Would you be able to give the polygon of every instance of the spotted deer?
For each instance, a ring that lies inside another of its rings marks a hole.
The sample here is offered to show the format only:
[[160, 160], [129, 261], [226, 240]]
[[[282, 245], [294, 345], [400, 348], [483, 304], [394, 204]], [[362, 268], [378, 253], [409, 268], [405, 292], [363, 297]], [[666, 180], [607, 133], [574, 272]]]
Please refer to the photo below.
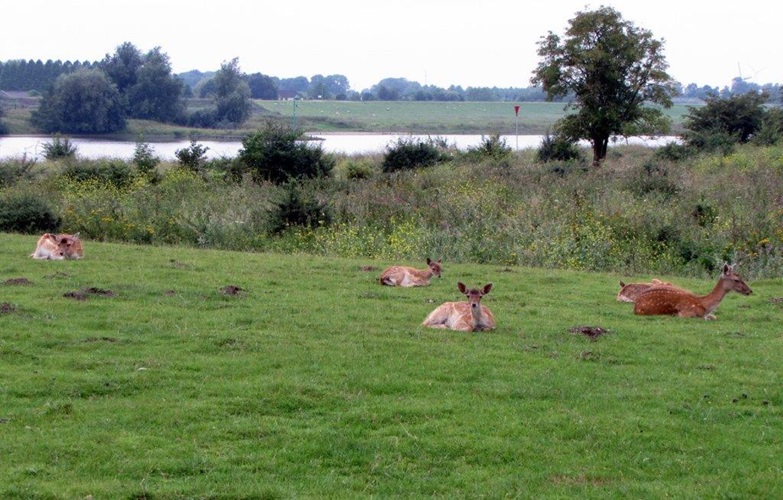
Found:
[[616, 297], [617, 301], [632, 303], [634, 303], [638, 297], [638, 296], [652, 288], [661, 287], [666, 287], [679, 288], [669, 282], [662, 281], [658, 279], [654, 278], [648, 283], [629, 283], [627, 284], [622, 281], [619, 282], [621, 288]]
[[492, 290], [492, 283], [487, 284], [481, 289], [473, 288], [469, 289], [460, 281], [457, 285], [460, 292], [467, 296], [468, 302], [447, 302], [434, 309], [426, 318], [421, 325], [436, 328], [445, 328], [462, 331], [482, 331], [495, 329], [496, 324], [493, 314], [486, 306], [480, 304], [481, 298]]
[[44, 260], [52, 260], [79, 259], [83, 257], [83, 247], [78, 233], [72, 234], [57, 234], [45, 233], [38, 240], [35, 251], [30, 255], [33, 259]]
[[731, 291], [735, 291], [743, 295], [749, 295], [753, 292], [744, 281], [740, 275], [735, 272], [733, 267], [725, 264], [718, 282], [710, 293], [704, 296], [699, 296], [687, 291], [670, 287], [659, 287], [653, 288], [639, 295], [635, 302], [634, 313], [638, 315], [672, 315], [682, 317], [700, 317], [704, 319], [716, 319], [713, 313], [726, 295]]
[[432, 277], [435, 276], [440, 277], [442, 272], [441, 259], [432, 260], [428, 257], [426, 261], [428, 268], [420, 270], [411, 267], [399, 266], [392, 266], [383, 271], [379, 279], [380, 285], [393, 286], [409, 287], [420, 286], [428, 286]]

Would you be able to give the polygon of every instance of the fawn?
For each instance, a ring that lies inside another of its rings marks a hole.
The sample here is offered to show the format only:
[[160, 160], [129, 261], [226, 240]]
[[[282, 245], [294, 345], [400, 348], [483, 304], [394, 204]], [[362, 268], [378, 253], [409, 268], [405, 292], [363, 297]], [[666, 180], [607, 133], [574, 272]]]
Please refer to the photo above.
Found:
[[469, 289], [460, 281], [457, 286], [460, 292], [467, 296], [468, 302], [447, 302], [439, 306], [427, 316], [421, 325], [436, 328], [447, 328], [462, 331], [481, 331], [494, 329], [496, 324], [493, 314], [487, 307], [480, 304], [482, 296], [488, 294], [492, 288], [492, 283], [487, 284], [481, 289]]
[[635, 302], [634, 313], [638, 315], [675, 315], [681, 317], [700, 317], [706, 319], [716, 319], [713, 313], [725, 296], [732, 290], [744, 295], [750, 295], [752, 291], [738, 274], [734, 270], [732, 266], [725, 264], [721, 275], [717, 283], [711, 292], [703, 297], [684, 290], [671, 287], [655, 287], [639, 295]]
[[427, 258], [426, 262], [428, 267], [426, 269], [420, 270], [411, 267], [399, 266], [392, 266], [383, 271], [379, 279], [381, 285], [406, 287], [423, 286], [428, 286], [432, 277], [435, 276], [440, 277], [442, 271], [441, 258], [436, 261]]

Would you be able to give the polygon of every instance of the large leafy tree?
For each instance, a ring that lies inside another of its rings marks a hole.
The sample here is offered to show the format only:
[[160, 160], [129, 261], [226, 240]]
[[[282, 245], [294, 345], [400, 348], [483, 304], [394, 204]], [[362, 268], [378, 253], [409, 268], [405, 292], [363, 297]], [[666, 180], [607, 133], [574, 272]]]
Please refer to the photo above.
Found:
[[107, 133], [119, 131], [125, 128], [124, 102], [116, 86], [103, 71], [96, 69], [84, 69], [59, 76], [52, 89], [44, 95], [38, 108], [31, 117], [32, 123], [46, 133]]
[[135, 83], [126, 91], [130, 117], [167, 122], [178, 122], [184, 114], [184, 102], [182, 98], [184, 91], [184, 83], [173, 76], [168, 56], [157, 47], [145, 54], [142, 66], [137, 70]]
[[241, 72], [237, 57], [230, 61], [222, 64], [220, 70], [214, 75], [215, 89], [214, 101], [216, 108], [216, 121], [232, 125], [238, 125], [244, 122], [251, 114], [250, 89], [244, 76]]
[[656, 104], [667, 108], [672, 106], [671, 98], [675, 92], [675, 83], [666, 71], [668, 66], [663, 54], [663, 42], [655, 39], [651, 33], [623, 19], [619, 11], [603, 6], [594, 11], [579, 12], [570, 20], [564, 39], [551, 31], [539, 41], [538, 54], [542, 59], [530, 80], [532, 84], [541, 86], [550, 100], [571, 95], [574, 99], [565, 107], [569, 113], [555, 125], [558, 134], [573, 141], [585, 139], [592, 143], [593, 162], [596, 166], [605, 158], [610, 138], [614, 135], [624, 135], [631, 131], [659, 129], [666, 121], [660, 108], [652, 105]]
[[278, 86], [276, 81], [272, 77], [259, 73], [255, 73], [247, 76], [247, 81], [251, 94], [251, 98], [255, 99], [274, 100], [278, 98]]
[[126, 42], [117, 47], [113, 55], [106, 54], [106, 55], [100, 66], [117, 86], [118, 90], [122, 93], [127, 92], [137, 81], [138, 73], [144, 62], [144, 58], [141, 52], [131, 42]]

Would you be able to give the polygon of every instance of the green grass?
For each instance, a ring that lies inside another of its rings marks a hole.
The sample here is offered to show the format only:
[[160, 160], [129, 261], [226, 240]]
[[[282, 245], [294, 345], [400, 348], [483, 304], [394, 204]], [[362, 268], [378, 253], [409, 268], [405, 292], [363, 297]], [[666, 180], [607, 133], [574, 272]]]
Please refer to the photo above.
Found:
[[[29, 260], [36, 237], [2, 234], [4, 258], [0, 267], [0, 282], [25, 277], [31, 285], [0, 284], [0, 454], [0, 498], [244, 498], [404, 496], [637, 498], [782, 497], [780, 458], [782, 364], [783, 280], [752, 281], [753, 296], [729, 295], [719, 307], [717, 321], [633, 316], [630, 305], [614, 301], [619, 282], [648, 277], [444, 263], [444, 277], [425, 289], [395, 289], [378, 286], [376, 277], [389, 262], [85, 242], [85, 260], [62, 262]], [[484, 301], [499, 322], [496, 331], [470, 334], [421, 328], [423, 317], [443, 300], [460, 300], [455, 284], [459, 280], [473, 285], [491, 281], [496, 285]], [[582, 325], [607, 327], [611, 332], [594, 341], [568, 331]], [[714, 281], [660, 277], [705, 294]], [[91, 287], [111, 291], [113, 296], [91, 294], [83, 301], [63, 295]], [[220, 289], [230, 285], [243, 289], [238, 295], [225, 295]]]
[[[134, 140], [141, 135], [146, 140], [178, 139], [191, 137], [200, 138], [234, 139], [243, 137], [265, 126], [268, 119], [280, 120], [287, 124], [293, 124], [306, 131], [321, 132], [415, 133], [420, 134], [515, 134], [519, 126], [519, 134], [543, 134], [551, 130], [554, 122], [564, 115], [564, 102], [450, 102], [368, 101], [364, 102], [307, 100], [301, 101], [271, 101], [255, 100], [251, 118], [240, 128], [227, 130], [196, 129], [144, 120], [129, 119], [126, 131], [112, 136]], [[4, 121], [13, 135], [36, 133], [28, 121], [33, 107], [11, 109]], [[664, 113], [672, 119], [675, 130], [678, 130], [687, 111], [687, 105], [677, 104]], [[521, 106], [518, 121], [514, 113], [515, 103]]]

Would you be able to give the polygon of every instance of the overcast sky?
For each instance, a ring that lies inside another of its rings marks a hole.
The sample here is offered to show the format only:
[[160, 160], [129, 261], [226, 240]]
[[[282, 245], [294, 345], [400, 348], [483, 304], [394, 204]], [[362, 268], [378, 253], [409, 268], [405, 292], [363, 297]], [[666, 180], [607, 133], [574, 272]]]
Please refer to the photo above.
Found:
[[144, 53], [158, 45], [169, 57], [174, 73], [192, 70], [211, 71], [236, 57], [243, 73], [260, 73], [281, 78], [337, 74], [347, 76], [353, 90], [363, 90], [390, 76], [439, 86], [526, 87], [538, 62], [537, 43], [549, 30], [561, 35], [576, 12], [607, 5], [616, 9], [627, 20], [663, 39], [670, 75], [685, 85], [692, 83], [722, 88], [738, 75], [760, 84], [783, 82], [783, 59], [781, 55], [781, 12], [774, 1], [746, 0], [742, 2], [705, 2], [682, 0], [618, 0], [594, 3], [576, 0], [305, 0], [294, 1], [242, 0], [127, 0], [28, 0], [4, 2], [0, 10], [0, 62], [14, 59], [94, 61], [114, 52], [118, 45], [129, 41]]

